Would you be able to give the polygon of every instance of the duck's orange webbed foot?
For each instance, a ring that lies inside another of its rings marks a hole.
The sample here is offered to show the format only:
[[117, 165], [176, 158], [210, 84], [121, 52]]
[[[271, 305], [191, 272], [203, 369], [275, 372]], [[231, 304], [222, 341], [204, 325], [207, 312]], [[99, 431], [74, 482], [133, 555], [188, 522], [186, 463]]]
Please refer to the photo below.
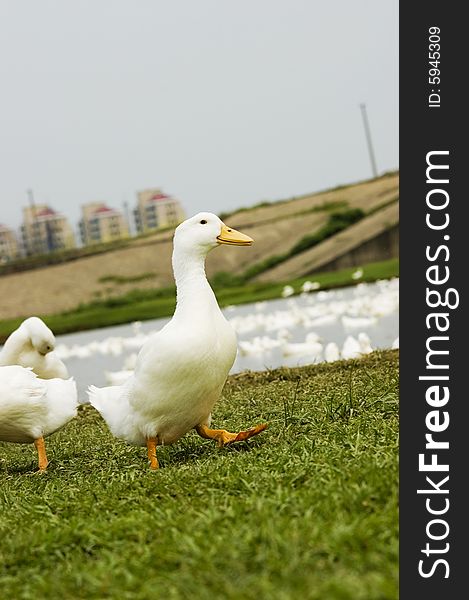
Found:
[[253, 427], [247, 430], [234, 433], [219, 429], [211, 429], [205, 425], [197, 425], [195, 428], [198, 434], [202, 437], [208, 439], [213, 439], [217, 441], [219, 448], [234, 442], [247, 440], [263, 431], [267, 428], [268, 424], [264, 423]]
[[158, 442], [158, 438], [148, 438], [146, 443], [147, 443], [148, 458], [150, 465], [150, 469], [155, 470], [159, 469], [159, 465], [156, 452], [156, 447]]

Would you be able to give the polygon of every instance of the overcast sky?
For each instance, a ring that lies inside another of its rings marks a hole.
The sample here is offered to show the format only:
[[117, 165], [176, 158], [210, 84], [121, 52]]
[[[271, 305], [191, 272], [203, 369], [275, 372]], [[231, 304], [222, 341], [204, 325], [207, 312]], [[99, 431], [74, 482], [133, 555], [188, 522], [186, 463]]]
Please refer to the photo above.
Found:
[[280, 199], [370, 177], [371, 172], [359, 106], [366, 101], [379, 172], [398, 168], [398, 0], [385, 0], [119, 0], [0, 0], [0, 222], [17, 228], [21, 220], [21, 207], [27, 204], [26, 190], [32, 187], [36, 203], [44, 202], [67, 215], [76, 227], [82, 203], [100, 200], [120, 209], [125, 200], [133, 207], [136, 190], [157, 186], [180, 199], [189, 215], [202, 210], [219, 212], [267, 200]]

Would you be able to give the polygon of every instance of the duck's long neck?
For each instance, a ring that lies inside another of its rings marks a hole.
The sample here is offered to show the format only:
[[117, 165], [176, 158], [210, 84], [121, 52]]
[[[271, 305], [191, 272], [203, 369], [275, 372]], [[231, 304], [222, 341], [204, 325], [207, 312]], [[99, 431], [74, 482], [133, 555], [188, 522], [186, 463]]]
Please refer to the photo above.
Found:
[[173, 270], [176, 283], [177, 293], [177, 303], [174, 317], [179, 319], [188, 315], [199, 317], [214, 309], [219, 310], [218, 304], [213, 291], [206, 277], [205, 268], [205, 253], [196, 254], [175, 247], [172, 258]]
[[9, 336], [0, 352], [0, 365], [12, 365], [17, 364], [21, 354], [25, 351], [33, 348], [28, 334], [23, 329], [19, 328]]

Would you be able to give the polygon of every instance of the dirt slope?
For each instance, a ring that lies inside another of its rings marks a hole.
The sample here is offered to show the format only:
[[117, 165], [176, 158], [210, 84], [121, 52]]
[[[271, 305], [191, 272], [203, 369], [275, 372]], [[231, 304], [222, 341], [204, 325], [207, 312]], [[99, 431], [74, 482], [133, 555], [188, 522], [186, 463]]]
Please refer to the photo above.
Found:
[[350, 252], [359, 244], [367, 242], [398, 223], [399, 219], [399, 207], [397, 201], [376, 212], [316, 246], [301, 253], [289, 259], [255, 278], [256, 281], [271, 282], [280, 281], [290, 278], [298, 278], [318, 271], [333, 260]]

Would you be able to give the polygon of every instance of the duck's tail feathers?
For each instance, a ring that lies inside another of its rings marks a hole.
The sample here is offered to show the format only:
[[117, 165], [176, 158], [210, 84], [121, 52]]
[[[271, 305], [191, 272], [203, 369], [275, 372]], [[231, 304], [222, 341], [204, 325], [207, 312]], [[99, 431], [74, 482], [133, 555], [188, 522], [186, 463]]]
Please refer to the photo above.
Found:
[[110, 386], [99, 388], [93, 385], [90, 385], [87, 391], [88, 395], [89, 403], [101, 413], [102, 411], [106, 409], [106, 405], [116, 400], [121, 390], [120, 386]]
[[111, 386], [100, 388], [92, 385], [88, 387], [89, 403], [98, 411], [106, 422], [113, 433], [119, 437], [121, 423], [127, 412], [128, 408], [128, 404], [127, 397], [123, 390], [122, 386]]

